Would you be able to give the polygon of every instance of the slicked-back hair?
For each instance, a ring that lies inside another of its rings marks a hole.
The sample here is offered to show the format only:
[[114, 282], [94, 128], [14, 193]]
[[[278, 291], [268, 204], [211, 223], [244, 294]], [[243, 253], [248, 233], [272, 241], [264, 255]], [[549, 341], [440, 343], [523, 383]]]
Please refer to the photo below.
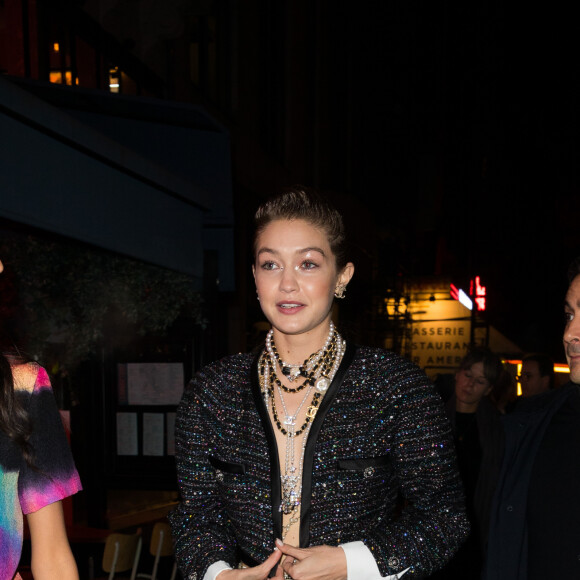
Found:
[[335, 258], [338, 273], [348, 264], [347, 252], [348, 253], [343, 219], [339, 211], [331, 204], [329, 200], [316, 190], [300, 186], [295, 186], [285, 190], [266, 201], [257, 210], [254, 217], [254, 255], [256, 251], [257, 238], [271, 222], [278, 220], [302, 220], [322, 230], [326, 235]]

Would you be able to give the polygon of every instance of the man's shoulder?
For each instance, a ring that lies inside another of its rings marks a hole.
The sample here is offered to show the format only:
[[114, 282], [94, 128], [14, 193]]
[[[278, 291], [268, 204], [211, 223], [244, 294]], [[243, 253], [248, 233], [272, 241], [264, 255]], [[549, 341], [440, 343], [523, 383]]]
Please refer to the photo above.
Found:
[[540, 394], [529, 397], [523, 397], [517, 404], [512, 414], [516, 415], [522, 413], [540, 412], [551, 409], [560, 405], [571, 396], [578, 396], [580, 393], [580, 386], [571, 382], [569, 382], [564, 385]]

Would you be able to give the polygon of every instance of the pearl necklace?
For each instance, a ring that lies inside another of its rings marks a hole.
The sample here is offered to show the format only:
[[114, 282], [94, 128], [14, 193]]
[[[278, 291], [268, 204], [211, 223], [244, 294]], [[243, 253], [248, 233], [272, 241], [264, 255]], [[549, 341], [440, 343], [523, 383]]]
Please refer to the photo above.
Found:
[[[322, 349], [310, 356], [302, 366], [308, 368], [308, 375], [304, 383], [297, 388], [291, 389], [283, 385], [276, 375], [276, 367], [280, 360], [272, 340], [272, 330], [268, 334], [265, 351], [261, 355], [259, 363], [262, 392], [266, 405], [271, 408], [274, 424], [286, 439], [284, 472], [281, 476], [282, 495], [279, 510], [290, 518], [283, 527], [283, 540], [292, 525], [299, 520], [298, 516], [302, 490], [302, 475], [306, 442], [322, 397], [328, 388], [336, 372], [344, 354], [346, 343], [335, 330], [331, 322], [330, 333]], [[295, 412], [291, 416], [288, 412], [283, 392], [294, 393], [307, 388], [307, 391]], [[304, 423], [296, 431], [296, 419], [316, 385], [316, 390], [308, 407]], [[276, 386], [284, 416], [283, 423], [279, 418], [274, 395], [274, 386]], [[295, 438], [303, 433], [300, 457], [296, 466]], [[285, 362], [280, 365], [288, 366]]]
[[[266, 349], [270, 355], [270, 359], [279, 365], [282, 373], [292, 382], [300, 376], [308, 378], [311, 373], [314, 372], [319, 361], [327, 350], [335, 337], [335, 327], [331, 320], [327, 338], [322, 348], [318, 351], [312, 354], [301, 364], [288, 363], [282, 360], [273, 342], [273, 328], [269, 331], [266, 337]], [[304, 388], [305, 384], [298, 388], [300, 389]]]
[[265, 385], [266, 376], [272, 385], [271, 389], [267, 387], [263, 389], [267, 394], [272, 389], [274, 384], [288, 393], [295, 393], [301, 391], [307, 387], [315, 385], [318, 391], [323, 392], [327, 389], [330, 384], [328, 377], [332, 364], [332, 360], [336, 358], [337, 352], [341, 344], [341, 339], [334, 328], [329, 342], [325, 343], [325, 347], [307, 359], [308, 360], [315, 356], [318, 358], [309, 370], [303, 383], [295, 388], [288, 387], [281, 382], [276, 373], [277, 354], [275, 347], [270, 340], [267, 346], [269, 346], [263, 354], [260, 360], [260, 375]]

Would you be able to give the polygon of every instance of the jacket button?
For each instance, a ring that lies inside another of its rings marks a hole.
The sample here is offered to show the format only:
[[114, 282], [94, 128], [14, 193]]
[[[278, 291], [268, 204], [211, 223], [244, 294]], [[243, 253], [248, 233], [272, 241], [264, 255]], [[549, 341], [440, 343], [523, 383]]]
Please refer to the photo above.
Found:
[[508, 505], [507, 507], [507, 511], [510, 512], [514, 511], [513, 510], [513, 506], [512, 505]]
[[390, 568], [394, 568], [395, 569], [399, 568], [400, 564], [400, 562], [398, 558], [394, 556], [393, 556], [388, 559], [387, 563]]
[[372, 477], [372, 476], [375, 472], [375, 468], [373, 467], [368, 467], [364, 469], [364, 477], [367, 478]]

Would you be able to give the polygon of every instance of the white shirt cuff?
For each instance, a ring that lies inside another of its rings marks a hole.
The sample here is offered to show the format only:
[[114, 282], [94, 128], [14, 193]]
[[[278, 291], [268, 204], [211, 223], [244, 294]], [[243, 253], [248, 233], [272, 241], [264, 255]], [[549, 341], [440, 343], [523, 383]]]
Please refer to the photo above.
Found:
[[218, 561], [209, 566], [202, 580], [215, 580], [219, 573], [224, 570], [233, 569], [224, 561]]
[[356, 541], [339, 545], [345, 552], [347, 563], [347, 580], [377, 580], [381, 579], [388, 580], [397, 580], [403, 576], [409, 568], [395, 574], [384, 577], [381, 576], [376, 561], [367, 546], [361, 541]]

